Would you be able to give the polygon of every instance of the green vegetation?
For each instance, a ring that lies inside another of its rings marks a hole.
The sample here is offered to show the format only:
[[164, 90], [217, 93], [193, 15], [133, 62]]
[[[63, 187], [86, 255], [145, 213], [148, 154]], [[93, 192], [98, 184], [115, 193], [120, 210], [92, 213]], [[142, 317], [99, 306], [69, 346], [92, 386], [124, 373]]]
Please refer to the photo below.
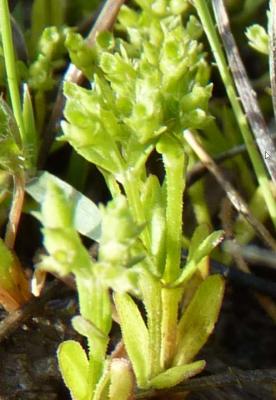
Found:
[[[186, 188], [186, 177], [197, 162], [195, 154], [184, 138], [186, 130], [192, 131], [204, 148], [214, 156], [235, 146], [244, 138], [255, 172], [241, 155], [226, 162], [226, 166], [240, 170], [240, 186], [245, 193], [253, 214], [263, 222], [270, 217], [275, 224], [275, 197], [260, 154], [249, 145], [253, 140], [248, 126], [244, 124], [245, 115], [237, 99], [232, 78], [227, 68], [207, 2], [193, 0], [195, 9], [187, 0], [139, 0], [121, 7], [113, 33], [100, 32], [93, 47], [73, 28], [67, 25], [78, 22], [70, 20], [91, 13], [95, 4], [88, 10], [85, 1], [59, 1], [34, 0], [32, 7], [31, 27], [26, 37], [30, 60], [28, 65], [15, 59], [7, 0], [0, 0], [2, 49], [0, 54], [3, 74], [0, 79], [8, 89], [0, 104], [0, 142], [1, 190], [4, 194], [9, 186], [8, 176], [13, 176], [15, 188], [24, 188], [40, 205], [35, 211], [29, 197], [25, 203], [25, 210], [34, 214], [42, 224], [43, 244], [47, 252], [35, 267], [33, 287], [36, 292], [46, 271], [62, 277], [73, 274], [76, 284], [80, 313], [72, 319], [73, 328], [87, 339], [87, 352], [77, 341], [67, 340], [60, 344], [57, 353], [60, 370], [74, 400], [129, 400], [137, 390], [170, 388], [202, 371], [206, 362], [195, 358], [213, 330], [219, 314], [224, 292], [224, 279], [218, 275], [209, 275], [207, 264], [213, 249], [221, 243], [225, 234], [215, 221], [205, 195], [204, 178]], [[107, 204], [97, 206], [83, 194], [88, 184], [83, 180], [78, 191], [53, 175], [37, 170], [43, 136], [48, 134], [45, 123], [49, 108], [49, 95], [59, 84], [67, 55], [88, 81], [86, 87], [68, 80], [61, 84], [65, 100], [64, 117], [51, 153], [69, 143], [73, 151], [66, 169], [71, 182], [86, 174], [92, 163], [103, 176], [111, 197]], [[28, 301], [30, 296], [23, 273], [17, 264], [17, 282], [11, 272], [14, 261], [12, 249], [16, 233], [11, 228], [4, 241], [0, 242], [1, 277], [0, 284], [0, 301], [9, 312]], [[234, 110], [212, 103], [211, 62], [203, 43], [205, 30]], [[255, 25], [246, 30], [250, 45], [266, 55], [268, 51], [268, 38], [264, 29]], [[111, 328], [115, 320], [119, 325], [127, 356], [118, 356], [108, 350]], [[233, 225], [233, 233], [239, 243], [248, 243], [255, 235], [254, 229], [240, 216]], [[185, 189], [191, 201], [196, 221], [183, 217], [183, 202]], [[83, 243], [80, 234], [99, 242], [98, 254], [94, 258]], [[14, 195], [10, 224], [12, 228], [22, 205]], [[229, 257], [221, 249], [215, 251], [216, 258], [229, 263]], [[150, 164], [162, 161], [161, 173], [155, 173]], [[1, 206], [7, 211], [9, 200], [4, 196]], [[21, 101], [19, 82], [25, 82]]]

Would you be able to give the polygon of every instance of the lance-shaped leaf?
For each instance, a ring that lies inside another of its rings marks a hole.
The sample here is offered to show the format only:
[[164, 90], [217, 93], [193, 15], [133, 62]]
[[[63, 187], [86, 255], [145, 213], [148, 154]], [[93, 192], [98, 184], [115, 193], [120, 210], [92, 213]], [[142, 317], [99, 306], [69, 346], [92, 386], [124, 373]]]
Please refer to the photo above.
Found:
[[191, 244], [191, 250], [189, 254], [187, 262], [180, 276], [174, 283], [174, 285], [178, 285], [182, 284], [190, 279], [197, 269], [200, 262], [204, 257], [210, 255], [211, 251], [222, 241], [224, 232], [221, 230], [216, 231], [212, 233], [204, 239], [204, 237], [207, 232], [206, 227], [198, 227], [195, 232], [192, 239]]
[[38, 149], [38, 135], [35, 124], [35, 120], [33, 107], [30, 92], [27, 84], [24, 84], [23, 105], [23, 113], [22, 113], [25, 132], [26, 138], [24, 145], [24, 153], [26, 160], [26, 165], [28, 169], [35, 169], [36, 165]]
[[156, 276], [161, 276], [163, 272], [165, 264], [166, 249], [165, 244], [165, 226], [166, 222], [165, 209], [165, 197], [163, 193], [157, 177], [154, 175], [150, 175], [147, 179], [144, 185], [143, 190], [141, 194], [145, 215], [151, 238], [151, 252], [155, 260], [154, 265], [156, 270], [152, 271]]
[[81, 346], [77, 341], [69, 340], [64, 342], [59, 346], [57, 355], [58, 355], [59, 368], [61, 369], [62, 376], [66, 385], [69, 389], [73, 399], [76, 400], [89, 400], [87, 396], [88, 390], [88, 383], [89, 363], [85, 352]]
[[149, 381], [149, 386], [158, 389], [163, 389], [172, 387], [178, 384], [182, 381], [187, 379], [201, 372], [205, 366], [205, 361], [201, 360], [193, 363], [179, 366], [173, 367], [161, 373]]
[[147, 388], [148, 368], [148, 364], [150, 355], [149, 352], [149, 338], [148, 331], [140, 312], [136, 304], [128, 294], [124, 293], [116, 293], [114, 297], [116, 308], [118, 312], [123, 338], [127, 352], [132, 364], [139, 387], [143, 388]]
[[192, 300], [185, 311], [178, 325], [176, 355], [173, 362], [174, 365], [182, 365], [190, 362], [199, 351], [205, 343], [213, 330], [220, 309], [224, 291], [224, 279], [216, 274], [207, 278], [200, 286], [197, 290]]

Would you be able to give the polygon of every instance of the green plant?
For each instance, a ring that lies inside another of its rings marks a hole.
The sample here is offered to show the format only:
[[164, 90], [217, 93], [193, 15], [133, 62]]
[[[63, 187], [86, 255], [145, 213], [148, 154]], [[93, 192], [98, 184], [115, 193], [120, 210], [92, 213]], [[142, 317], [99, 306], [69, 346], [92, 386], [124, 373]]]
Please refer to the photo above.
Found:
[[[40, 205], [40, 211], [32, 213], [42, 222], [43, 240], [47, 253], [36, 266], [33, 281], [33, 293], [38, 294], [48, 271], [61, 276], [74, 275], [78, 295], [80, 315], [74, 317], [72, 323], [75, 330], [87, 339], [87, 349], [75, 340], [64, 341], [58, 348], [58, 363], [65, 382], [75, 400], [126, 400], [135, 397], [135, 392], [150, 389], [167, 389], [199, 373], [206, 363], [195, 358], [209, 337], [217, 319], [224, 291], [224, 281], [219, 275], [208, 276], [208, 260], [212, 251], [223, 239], [223, 230], [213, 231], [213, 220], [202, 180], [186, 189], [191, 201], [196, 223], [182, 218], [186, 175], [196, 163], [196, 156], [182, 136], [187, 130], [192, 131], [210, 154], [215, 155], [245, 141], [256, 173], [257, 183], [247, 162], [242, 158], [227, 161], [226, 166], [237, 166], [240, 173], [240, 185], [247, 194], [253, 214], [264, 220], [268, 215], [275, 222], [275, 203], [269, 181], [245, 120], [245, 116], [236, 97], [232, 79], [227, 68], [207, 2], [187, 0], [136, 0], [135, 7], [122, 6], [113, 34], [106, 32], [99, 34], [93, 46], [65, 24], [74, 16], [67, 16], [68, 10], [83, 15], [98, 2], [87, 4], [83, 0], [60, 2], [37, 0], [33, 1], [30, 36], [26, 37], [30, 55], [29, 65], [19, 69], [13, 53], [7, 1], [0, 0], [2, 49], [7, 70], [0, 77], [4, 82], [7, 77], [12, 109], [3, 98], [0, 105], [0, 146], [1, 186], [0, 201], [6, 202], [9, 175], [13, 176], [15, 189], [5, 243], [0, 240], [0, 300], [8, 311], [18, 308], [30, 298], [28, 283], [12, 250], [20, 211], [12, 212], [23, 205], [22, 194], [27, 176], [26, 190]], [[68, 52], [73, 64], [87, 77], [87, 89], [72, 82], [64, 82], [63, 93], [66, 98], [62, 128], [63, 134], [56, 143], [60, 147], [69, 142], [74, 152], [67, 173], [81, 188], [85, 180], [79, 178], [92, 163], [102, 173], [112, 198], [106, 206], [97, 206], [73, 187], [49, 173], [36, 171], [40, 140], [38, 132], [44, 133], [49, 94], [56, 86]], [[211, 70], [201, 40], [204, 28], [215, 56], [233, 109], [214, 104], [209, 107], [213, 87], [209, 80]], [[268, 37], [263, 29], [256, 25], [247, 31], [250, 45], [262, 52], [267, 53]], [[119, 324], [126, 355], [116, 350], [110, 354], [108, 348], [113, 321]], [[238, 217], [233, 229], [239, 243], [247, 243], [256, 232]], [[89, 253], [79, 234], [98, 242], [99, 248], [96, 259]], [[156, 157], [162, 162], [161, 173], [154, 175], [150, 165]], [[256, 5], [248, 1], [239, 16], [245, 18]], [[19, 95], [18, 83], [23, 77], [25, 81], [22, 102]], [[76, 155], [82, 160], [76, 169]], [[194, 15], [196, 10], [203, 24]]]
[[[65, 381], [75, 399], [128, 399], [134, 391], [132, 371], [128, 363], [106, 354], [111, 321], [111, 300], [108, 293], [109, 288], [113, 289], [115, 306], [118, 314], [124, 343], [139, 388], [168, 388], [204, 369], [204, 361], [192, 361], [207, 339], [215, 324], [223, 295], [223, 280], [217, 276], [209, 277], [204, 281], [199, 269], [202, 261], [222, 239], [222, 231], [210, 233], [207, 225], [198, 226], [190, 242], [187, 262], [181, 263], [182, 241], [182, 201], [185, 184], [186, 157], [182, 133], [185, 128], [193, 129], [203, 127], [211, 121], [207, 109], [212, 87], [208, 82], [209, 68], [198, 40], [202, 32], [197, 20], [191, 15], [184, 28], [179, 13], [187, 9], [188, 4], [180, 2], [159, 3], [139, 1], [142, 11], [138, 12], [124, 6], [119, 16], [120, 29], [127, 30], [129, 41], [117, 39], [107, 32], [98, 36], [95, 49], [90, 50], [80, 36], [71, 32], [65, 42], [75, 63], [92, 81], [91, 89], [87, 90], [71, 83], [64, 84], [64, 92], [67, 99], [62, 140], [68, 141], [78, 153], [97, 166], [104, 176], [113, 198], [106, 207], [101, 207], [102, 221], [99, 253], [97, 262], [91, 258], [78, 237], [73, 222], [73, 210], [70, 197], [49, 179], [39, 218], [43, 224], [44, 243], [49, 255], [42, 259], [38, 271], [46, 270], [65, 275], [71, 272], [76, 278], [81, 315], [73, 319], [73, 327], [87, 338], [89, 351], [87, 356], [78, 343], [71, 341], [61, 344], [58, 352], [59, 364]], [[146, 163], [154, 148], [161, 155], [166, 176], [161, 184], [156, 176], [147, 173]], [[191, 279], [200, 279], [195, 294], [188, 289]], [[145, 314], [139, 310], [135, 298], [144, 304]]]

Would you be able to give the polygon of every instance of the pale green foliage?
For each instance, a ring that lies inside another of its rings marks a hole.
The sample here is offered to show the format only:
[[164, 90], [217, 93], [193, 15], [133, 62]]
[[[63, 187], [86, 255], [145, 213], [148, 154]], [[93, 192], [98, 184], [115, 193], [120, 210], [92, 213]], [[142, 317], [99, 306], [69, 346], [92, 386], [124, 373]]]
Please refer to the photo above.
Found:
[[138, 385], [141, 387], [146, 387], [148, 378], [150, 373], [149, 364], [149, 336], [148, 330], [137, 306], [131, 297], [126, 293], [121, 294], [117, 293], [115, 296], [115, 304], [120, 318], [121, 328], [125, 344], [134, 370]]
[[143, 229], [135, 224], [125, 197], [120, 196], [109, 203], [106, 208], [101, 207], [102, 217], [102, 235], [100, 241], [100, 245], [98, 263], [94, 266], [97, 270], [97, 276], [109, 285], [118, 291], [131, 291], [137, 294], [137, 281], [139, 272], [142, 267], [146, 268], [149, 262], [146, 258], [146, 254], [139, 236]]
[[170, 368], [164, 372], [163, 372], [156, 376], [150, 381], [149, 386], [158, 389], [163, 389], [172, 387], [178, 384], [182, 381], [187, 379], [199, 373], [204, 369], [205, 365], [205, 361], [201, 360], [200, 361], [196, 361], [192, 363], [174, 367]]
[[[93, 392], [97, 391], [96, 387], [104, 373], [105, 365], [105, 355], [108, 342], [108, 334], [111, 327], [111, 316], [110, 301], [107, 286], [99, 280], [93, 268], [92, 259], [83, 245], [74, 227], [74, 216], [72, 198], [52, 180], [48, 179], [46, 193], [42, 203], [42, 209], [38, 216], [43, 223], [44, 243], [49, 255], [43, 257], [41, 262], [38, 266], [38, 271], [44, 270], [53, 271], [62, 275], [74, 272], [78, 291], [81, 317], [75, 320], [75, 328], [87, 337], [90, 351], [88, 360], [89, 364], [86, 389], [78, 387], [77, 379], [72, 379], [69, 365], [72, 359], [72, 344], [61, 348], [59, 357], [64, 378], [77, 400], [89, 400]], [[78, 365], [79, 369], [84, 365], [83, 360]], [[88, 371], [83, 371], [84, 376]], [[73, 350], [77, 347], [73, 344]]]
[[182, 365], [191, 361], [205, 343], [213, 329], [220, 309], [224, 287], [223, 285], [222, 278], [218, 276], [209, 276], [198, 288], [192, 300], [183, 314], [179, 322], [177, 330], [177, 348], [175, 357], [173, 363], [175, 365]]
[[253, 48], [259, 52], [263, 54], [268, 55], [269, 51], [269, 38], [267, 33], [263, 27], [257, 24], [255, 24], [249, 27], [248, 27], [246, 31], [246, 35], [249, 41], [249, 45]]
[[58, 359], [60, 368], [62, 372], [63, 378], [68, 387], [70, 387], [70, 391], [73, 399], [78, 400], [82, 400], [86, 399], [88, 379], [89, 365], [87, 357], [84, 351], [81, 346], [78, 342], [72, 340], [68, 340], [60, 345], [58, 351]]
[[[194, 38], [199, 32], [196, 20], [192, 16], [184, 29], [179, 16], [171, 16], [161, 19], [156, 17], [150, 20], [145, 10], [140, 14], [123, 7], [119, 19], [122, 24], [128, 22], [129, 18], [123, 17], [125, 13], [136, 13], [136, 25], [128, 28], [129, 42], [125, 42], [120, 39], [108, 40], [105, 33], [104, 40], [99, 35], [96, 55], [92, 55], [92, 51], [87, 48], [85, 53], [85, 43], [80, 47], [84, 54], [79, 56], [78, 61], [85, 60], [85, 70], [87, 59], [95, 60], [94, 68], [96, 72], [93, 79], [91, 90], [87, 90], [70, 83], [65, 84], [64, 91], [67, 99], [65, 111], [67, 122], [63, 122], [64, 139], [70, 142], [81, 155], [101, 168], [115, 175], [121, 182], [126, 169], [140, 167], [147, 150], [163, 135], [177, 135], [181, 141], [181, 132], [186, 128], [199, 128], [208, 122], [207, 105], [211, 92], [211, 85], [208, 85], [209, 69], [204, 58], [202, 47]], [[66, 42], [70, 50], [82, 39], [71, 33]]]
[[72, 63], [80, 68], [84, 72], [87, 77], [92, 77], [95, 70], [95, 65], [96, 61], [97, 53], [94, 47], [90, 48], [80, 34], [76, 34], [71, 31], [67, 33], [65, 44], [69, 52]]
[[36, 58], [34, 62], [30, 65], [28, 73], [28, 84], [32, 89], [45, 91], [53, 88], [56, 83], [56, 81], [53, 76], [53, 72], [55, 68], [61, 66], [63, 62], [62, 60], [66, 51], [64, 45], [65, 38], [68, 32], [70, 32], [70, 28], [64, 27], [59, 28], [52, 26], [44, 29], [38, 42]]
[[[188, 1], [153, 1], [137, 1], [142, 10], [137, 12], [123, 5], [119, 18], [118, 28], [126, 31], [128, 40], [116, 39], [109, 33], [100, 34], [92, 51], [80, 36], [72, 32], [67, 35], [66, 43], [73, 61], [91, 80], [91, 89], [85, 89], [67, 81], [64, 86], [66, 102], [62, 127], [64, 134], [62, 140], [68, 141], [80, 155], [97, 166], [104, 175], [113, 197], [106, 207], [99, 207], [102, 218], [100, 244], [97, 261], [92, 259], [82, 244], [74, 228], [73, 206], [65, 192], [52, 184], [48, 185], [40, 217], [44, 226], [44, 242], [49, 255], [43, 259], [40, 267], [63, 274], [73, 272], [76, 278], [81, 315], [73, 319], [73, 327], [88, 339], [89, 351], [88, 359], [89, 369], [85, 394], [75, 399], [115, 399], [119, 392], [122, 399], [130, 396], [133, 389], [130, 372], [126, 364], [126, 380], [113, 381], [118, 374], [106, 356], [109, 330], [111, 326], [111, 310], [108, 288], [113, 290], [115, 304], [119, 317], [123, 340], [139, 388], [164, 388], [173, 386], [202, 370], [205, 361], [190, 362], [206, 341], [214, 326], [223, 294], [223, 280], [210, 278], [200, 286], [189, 309], [179, 310], [187, 283], [197, 271], [199, 263], [222, 239], [222, 231], [210, 233], [206, 227], [199, 227], [192, 239], [187, 264], [181, 267], [182, 235], [182, 206], [185, 183], [186, 158], [184, 151], [183, 130], [200, 128], [209, 123], [208, 104], [212, 88], [209, 82], [209, 68], [200, 42], [201, 28], [195, 17], [191, 16], [183, 27], [180, 13], [189, 9]], [[164, 164], [165, 178], [161, 184], [158, 178], [147, 173], [146, 162], [154, 148], [161, 155]], [[61, 369], [66, 383], [73, 393], [76, 384], [66, 369], [72, 360], [70, 350], [63, 352]], [[143, 303], [146, 313], [144, 317], [136, 304], [135, 296]], [[190, 358], [182, 357], [186, 349], [181, 340], [188, 342]], [[192, 326], [185, 337], [182, 325]], [[213, 291], [215, 295], [214, 300], [206, 301]], [[192, 334], [196, 339], [192, 343]]]

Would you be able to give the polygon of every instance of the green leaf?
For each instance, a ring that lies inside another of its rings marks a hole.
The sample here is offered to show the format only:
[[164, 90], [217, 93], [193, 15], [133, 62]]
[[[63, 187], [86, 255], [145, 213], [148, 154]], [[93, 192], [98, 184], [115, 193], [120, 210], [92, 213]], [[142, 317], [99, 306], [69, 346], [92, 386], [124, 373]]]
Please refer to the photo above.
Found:
[[201, 244], [209, 234], [210, 231], [208, 225], [206, 224], [200, 224], [195, 230], [192, 236], [191, 241], [189, 247], [189, 251], [187, 259], [187, 263], [191, 261], [196, 253], [196, 252], [198, 248], [199, 244]]
[[72, 62], [75, 66], [83, 71], [87, 78], [91, 79], [96, 68], [96, 53], [94, 47], [89, 46], [87, 42], [83, 39], [81, 35], [77, 33], [68, 31], [69, 32], [66, 38], [65, 45], [69, 52], [70, 58]]
[[96, 385], [95, 386], [95, 390], [93, 390], [93, 400], [105, 400], [109, 398], [108, 395], [110, 383], [110, 361], [106, 360], [104, 364], [102, 372], [100, 377]]
[[74, 212], [74, 226], [77, 231], [83, 235], [88, 237], [94, 240], [99, 241], [101, 233], [101, 217], [100, 212], [97, 207], [92, 201], [69, 185], [69, 184], [61, 180], [55, 176], [45, 171], [40, 173], [37, 177], [29, 181], [26, 186], [26, 190], [38, 203], [42, 203], [45, 196], [47, 185], [49, 180], [53, 181], [58, 187], [62, 189], [65, 193], [76, 205]]
[[201, 360], [189, 364], [173, 367], [161, 373], [149, 381], [149, 386], [158, 389], [163, 389], [172, 387], [189, 378], [199, 373], [204, 369], [205, 365], [205, 361]]
[[157, 146], [157, 151], [162, 154], [166, 175], [166, 229], [166, 261], [165, 270], [163, 276], [164, 281], [169, 284], [173, 282], [180, 274], [180, 264], [181, 248], [182, 234], [183, 194], [185, 186], [185, 157], [183, 145], [180, 141], [175, 139], [175, 137], [163, 136], [160, 140]]
[[176, 355], [172, 364], [179, 366], [191, 361], [205, 343], [213, 330], [217, 319], [224, 293], [224, 279], [218, 275], [214, 275], [209, 277], [200, 285], [190, 303], [182, 316], [178, 326]]
[[174, 285], [178, 285], [182, 284], [190, 279], [197, 269], [200, 262], [204, 257], [210, 255], [211, 251], [222, 241], [224, 232], [221, 230], [216, 231], [210, 234], [207, 238], [203, 239], [205, 233], [207, 232], [206, 227], [198, 227], [192, 239], [191, 248], [191, 254], [189, 254], [187, 262], [180, 277], [174, 282]]
[[102, 331], [90, 321], [79, 315], [80, 316], [75, 316], [72, 320], [72, 324], [74, 329], [80, 334], [89, 338], [97, 337], [98, 340], [102, 340], [106, 341], [108, 338], [103, 331]]
[[156, 270], [152, 272], [158, 276], [162, 275], [165, 265], [165, 226], [166, 222], [165, 209], [165, 200], [158, 179], [155, 175], [150, 175], [147, 179], [145, 183], [141, 194], [142, 198], [141, 200], [143, 205], [145, 216], [148, 226], [151, 238], [151, 253], [155, 259], [154, 263]]
[[85, 352], [81, 346], [77, 341], [69, 340], [64, 342], [59, 346], [57, 355], [60, 369], [65, 383], [69, 389], [73, 399], [76, 400], [89, 400], [87, 396], [88, 388], [88, 381], [89, 363]]
[[118, 312], [122, 334], [126, 349], [132, 364], [139, 387], [143, 388], [147, 387], [148, 370], [149, 354], [149, 334], [140, 312], [137, 306], [130, 296], [127, 294], [116, 293], [114, 297], [116, 308]]
[[28, 168], [35, 169], [36, 165], [38, 149], [38, 135], [36, 130], [35, 121], [32, 102], [30, 92], [27, 84], [24, 84], [23, 105], [23, 120], [26, 138], [24, 145], [24, 152], [26, 160], [26, 164]]
[[162, 337], [161, 328], [162, 314], [161, 291], [161, 285], [160, 281], [151, 274], [146, 272], [140, 272], [140, 279], [139, 283], [141, 292], [144, 306], [146, 310], [147, 319], [147, 323], [149, 338], [149, 356], [148, 363], [150, 372], [150, 376], [156, 375], [162, 370], [161, 361], [161, 347]]

